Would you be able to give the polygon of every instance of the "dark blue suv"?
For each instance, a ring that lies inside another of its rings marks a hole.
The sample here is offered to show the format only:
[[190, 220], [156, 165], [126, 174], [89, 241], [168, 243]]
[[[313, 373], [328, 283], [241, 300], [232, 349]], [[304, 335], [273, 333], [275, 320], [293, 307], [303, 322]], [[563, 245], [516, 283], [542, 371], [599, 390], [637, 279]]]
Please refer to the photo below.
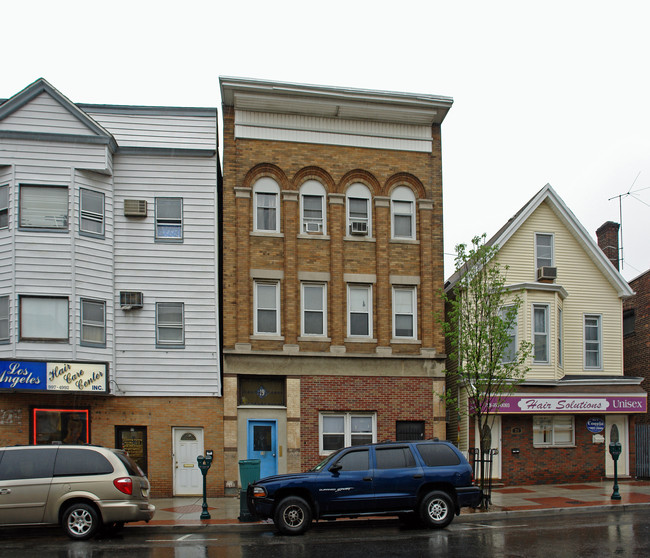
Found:
[[369, 515], [392, 515], [419, 520], [426, 526], [434, 528], [445, 528], [462, 507], [477, 507], [481, 502], [482, 492], [473, 482], [472, 468], [454, 445], [441, 441], [417, 441], [413, 442], [390, 442], [344, 448], [329, 456], [313, 469], [305, 473], [271, 476], [250, 484], [247, 491], [248, 508], [253, 515], [261, 519], [272, 518], [280, 533], [291, 535], [303, 534], [309, 527], [312, 520]]

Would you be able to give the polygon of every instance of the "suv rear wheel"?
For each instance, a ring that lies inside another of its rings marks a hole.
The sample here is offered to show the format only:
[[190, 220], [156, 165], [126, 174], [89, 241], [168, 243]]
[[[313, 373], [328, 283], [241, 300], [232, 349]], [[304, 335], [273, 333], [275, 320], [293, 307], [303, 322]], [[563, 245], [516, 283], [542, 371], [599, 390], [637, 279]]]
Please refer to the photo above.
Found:
[[419, 510], [421, 519], [427, 527], [438, 528], [443, 528], [450, 524], [453, 519], [454, 513], [453, 503], [447, 493], [440, 491], [434, 491], [427, 494], [421, 502]]
[[84, 540], [90, 538], [98, 529], [100, 522], [96, 511], [92, 506], [82, 503], [75, 503], [66, 509], [63, 515], [62, 525], [65, 532], [70, 538], [78, 540]]
[[274, 518], [274, 522], [279, 531], [283, 534], [292, 535], [298, 535], [304, 533], [309, 528], [312, 518], [311, 510], [309, 505], [303, 498], [296, 496], [289, 496], [280, 501], [275, 511]]

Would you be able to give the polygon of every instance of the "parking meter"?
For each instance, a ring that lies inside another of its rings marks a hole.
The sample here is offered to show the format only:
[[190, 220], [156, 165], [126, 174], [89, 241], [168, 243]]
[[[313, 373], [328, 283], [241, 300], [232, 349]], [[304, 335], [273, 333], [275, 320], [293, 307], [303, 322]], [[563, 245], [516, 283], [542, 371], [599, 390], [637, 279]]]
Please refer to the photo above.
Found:
[[213, 458], [213, 450], [206, 450], [205, 458], [202, 454], [197, 457], [197, 462], [202, 474], [203, 478], [203, 497], [202, 512], [199, 519], [210, 519], [211, 517], [208, 511], [207, 499], [206, 478], [208, 471], [211, 466]]
[[619, 488], [617, 480], [617, 463], [622, 451], [622, 446], [619, 440], [619, 435], [617, 426], [614, 424], [611, 429], [610, 434], [609, 452], [614, 462], [614, 485], [611, 499], [616, 500], [620, 500]]

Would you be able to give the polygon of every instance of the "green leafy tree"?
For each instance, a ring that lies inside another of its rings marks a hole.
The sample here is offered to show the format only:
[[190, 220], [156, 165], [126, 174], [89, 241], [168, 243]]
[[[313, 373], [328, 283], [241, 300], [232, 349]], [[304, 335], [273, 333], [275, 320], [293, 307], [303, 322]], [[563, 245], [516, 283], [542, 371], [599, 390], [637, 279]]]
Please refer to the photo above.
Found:
[[[518, 312], [522, 302], [520, 297], [515, 295], [506, 288], [507, 265], [503, 267], [494, 259], [499, 247], [486, 244], [486, 235], [473, 237], [471, 247], [464, 244], [456, 245], [455, 273], [451, 280], [453, 288], [443, 294], [446, 304], [446, 318], [444, 328], [450, 348], [451, 365], [446, 372], [451, 387], [444, 397], [448, 409], [456, 410], [459, 416], [473, 417], [477, 421], [480, 440], [480, 452], [483, 457], [488, 456], [491, 448], [491, 429], [494, 419], [505, 397], [513, 393], [523, 380], [528, 369], [526, 363], [532, 348], [530, 343], [523, 341], [516, 347], [513, 332], [516, 326]], [[481, 459], [480, 484], [485, 491], [488, 472], [484, 468], [485, 462]]]

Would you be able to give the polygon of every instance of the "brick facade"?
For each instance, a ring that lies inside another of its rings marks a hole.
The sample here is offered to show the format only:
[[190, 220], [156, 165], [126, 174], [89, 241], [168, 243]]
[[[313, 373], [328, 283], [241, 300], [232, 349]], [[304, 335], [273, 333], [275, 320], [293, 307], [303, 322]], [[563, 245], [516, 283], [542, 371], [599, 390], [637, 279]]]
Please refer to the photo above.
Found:
[[[623, 306], [624, 318], [624, 328], [627, 320], [632, 320], [633, 328], [630, 324], [631, 331], [624, 335], [624, 361], [625, 375], [644, 378], [641, 385], [646, 391], [650, 390], [650, 269], [630, 282], [630, 286], [636, 294], [624, 302]], [[637, 415], [637, 422], [650, 423], [650, 414], [646, 413], [645, 415]]]

